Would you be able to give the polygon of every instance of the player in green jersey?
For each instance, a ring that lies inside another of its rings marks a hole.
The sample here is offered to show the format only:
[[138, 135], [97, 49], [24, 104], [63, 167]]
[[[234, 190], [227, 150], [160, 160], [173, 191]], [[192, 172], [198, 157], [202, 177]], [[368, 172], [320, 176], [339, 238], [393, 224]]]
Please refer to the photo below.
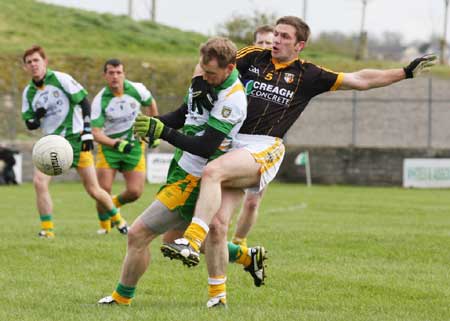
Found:
[[[132, 126], [137, 115], [140, 111], [149, 116], [156, 116], [158, 112], [156, 102], [149, 90], [141, 83], [136, 83], [125, 79], [124, 65], [117, 59], [108, 59], [103, 66], [104, 78], [107, 84], [95, 97], [92, 104], [92, 123], [94, 139], [99, 143], [96, 161], [97, 176], [101, 187], [110, 193], [117, 171], [121, 171], [125, 179], [126, 187], [124, 191], [113, 197], [114, 204], [118, 208], [125, 204], [137, 200], [143, 192], [145, 181], [145, 145], [133, 135]], [[102, 205], [97, 202], [97, 207], [100, 224], [99, 234], [107, 234], [111, 228], [110, 219]]]
[[[63, 136], [71, 143], [74, 153], [74, 159], [72, 167], [76, 169], [88, 194], [105, 208], [110, 217], [123, 225], [119, 210], [115, 207], [109, 194], [101, 188], [96, 177], [92, 154], [93, 144], [93, 138], [90, 126], [90, 104], [87, 98], [87, 91], [74, 79], [70, 75], [47, 68], [48, 63], [46, 55], [42, 47], [34, 46], [25, 51], [23, 58], [24, 67], [32, 79], [23, 91], [22, 108], [22, 117], [29, 130], [42, 129], [44, 135], [55, 134]], [[41, 221], [40, 237], [49, 238], [55, 237], [52, 218], [53, 210], [53, 205], [49, 190], [51, 178], [35, 168], [33, 178], [33, 182], [36, 194], [37, 206]]]
[[[223, 38], [213, 38], [201, 47], [201, 55], [205, 63], [204, 68], [208, 83], [215, 87], [211, 95], [217, 95], [215, 99], [208, 100], [201, 104], [193, 101], [196, 93], [190, 89], [185, 103], [176, 111], [160, 116], [158, 122], [165, 125], [165, 133], [160, 137], [177, 146], [179, 142], [182, 148], [177, 148], [169, 170], [167, 182], [159, 191], [155, 200], [133, 224], [129, 232], [127, 254], [124, 260], [120, 281], [112, 295], [99, 300], [99, 304], [130, 304], [139, 280], [148, 267], [150, 257], [149, 245], [154, 238], [168, 231], [174, 231], [181, 235], [191, 219], [198, 193], [202, 170], [209, 160], [218, 157], [228, 151], [234, 138], [246, 116], [246, 96], [235, 66], [236, 48], [232, 42]], [[208, 280], [209, 307], [226, 305], [225, 275], [223, 270], [221, 274], [210, 274]], [[237, 262], [250, 267], [253, 258], [251, 249], [242, 249], [237, 253], [231, 253]], [[147, 134], [149, 123], [155, 122], [147, 117], [139, 116], [135, 125], [138, 133]], [[216, 253], [214, 244], [206, 248], [206, 255], [210, 257]], [[223, 197], [234, 199], [243, 192], [230, 192]], [[188, 146], [190, 139], [200, 138], [202, 142], [193, 146]], [[218, 250], [227, 251], [226, 245]], [[229, 221], [229, 216], [222, 219]], [[196, 257], [188, 258], [195, 261]]]

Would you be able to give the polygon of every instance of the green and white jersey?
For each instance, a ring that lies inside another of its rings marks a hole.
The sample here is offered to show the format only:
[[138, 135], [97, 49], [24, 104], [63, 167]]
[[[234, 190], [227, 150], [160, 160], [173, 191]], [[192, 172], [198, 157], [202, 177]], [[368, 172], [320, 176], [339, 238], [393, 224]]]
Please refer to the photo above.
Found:
[[[204, 109], [193, 108], [192, 99], [192, 89], [190, 88], [187, 101], [188, 109], [184, 126], [182, 130], [184, 134], [202, 136], [207, 125], [227, 135], [216, 152], [210, 159], [214, 159], [230, 150], [233, 138], [236, 136], [246, 117], [247, 111], [247, 100], [244, 87], [238, 77], [238, 72], [235, 68], [223, 84], [215, 88], [218, 98], [210, 112]], [[174, 159], [182, 169], [194, 176], [200, 177], [204, 167], [207, 163], [208, 159], [177, 149], [175, 154]]]
[[91, 125], [94, 127], [103, 128], [104, 133], [108, 136], [114, 138], [120, 138], [130, 140], [134, 140], [133, 135], [132, 126], [137, 115], [139, 114], [141, 106], [150, 106], [153, 99], [151, 92], [141, 83], [137, 83], [126, 80], [124, 82], [124, 90], [123, 94], [119, 96], [115, 96], [108, 86], [103, 88], [95, 97], [92, 104], [91, 119]]
[[38, 108], [45, 108], [46, 112], [45, 117], [41, 119], [41, 127], [44, 134], [56, 134], [64, 136], [80, 133], [83, 129], [83, 120], [80, 106], [78, 105], [87, 95], [87, 91], [75, 80], [68, 74], [48, 69], [42, 87], [37, 87], [32, 80], [26, 87], [23, 92], [22, 99], [22, 116], [23, 120], [28, 120], [34, 118], [35, 112]]

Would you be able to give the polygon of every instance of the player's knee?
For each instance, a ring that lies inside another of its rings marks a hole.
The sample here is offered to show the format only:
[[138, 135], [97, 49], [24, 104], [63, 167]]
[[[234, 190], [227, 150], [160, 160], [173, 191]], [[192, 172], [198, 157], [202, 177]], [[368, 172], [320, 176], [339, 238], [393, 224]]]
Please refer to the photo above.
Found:
[[89, 185], [85, 187], [86, 191], [90, 197], [96, 200], [99, 200], [100, 196], [100, 191], [101, 193], [100, 187], [98, 187], [91, 185]]
[[47, 180], [45, 180], [38, 176], [34, 176], [33, 179], [33, 184], [36, 190], [40, 191], [44, 191], [48, 189], [48, 185], [46, 181]]
[[252, 213], [257, 211], [260, 203], [258, 199], [246, 199], [244, 205], [245, 208], [247, 212], [252, 212]]
[[209, 181], [221, 181], [223, 177], [223, 173], [222, 166], [220, 166], [220, 162], [214, 162], [214, 161], [207, 164], [202, 173], [202, 181], [208, 180]]
[[145, 250], [147, 246], [150, 242], [140, 227], [136, 225], [133, 225], [128, 231], [127, 239], [128, 241], [128, 249], [139, 250]]
[[133, 202], [137, 200], [142, 194], [142, 190], [138, 188], [131, 188], [133, 189], [129, 189], [127, 193], [127, 197], [129, 202]]
[[212, 242], [219, 242], [223, 240], [224, 239], [226, 239], [228, 230], [228, 224], [227, 224], [221, 220], [216, 219], [218, 220], [213, 220], [209, 226], [210, 229], [208, 235]]
[[106, 192], [111, 195], [112, 189], [110, 188], [106, 188], [102, 186], [100, 188], [104, 190]]

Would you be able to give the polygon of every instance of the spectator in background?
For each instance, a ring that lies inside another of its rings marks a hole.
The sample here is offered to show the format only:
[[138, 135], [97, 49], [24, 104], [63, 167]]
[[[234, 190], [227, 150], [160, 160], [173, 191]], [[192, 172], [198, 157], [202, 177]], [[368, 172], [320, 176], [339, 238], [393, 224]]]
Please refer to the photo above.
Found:
[[10, 184], [17, 185], [16, 177], [13, 168], [16, 163], [14, 156], [14, 154], [18, 154], [19, 152], [15, 150], [10, 149], [10, 148], [0, 146], [0, 160], [4, 162], [4, 165], [2, 170], [1, 175], [0, 183], [9, 185]]

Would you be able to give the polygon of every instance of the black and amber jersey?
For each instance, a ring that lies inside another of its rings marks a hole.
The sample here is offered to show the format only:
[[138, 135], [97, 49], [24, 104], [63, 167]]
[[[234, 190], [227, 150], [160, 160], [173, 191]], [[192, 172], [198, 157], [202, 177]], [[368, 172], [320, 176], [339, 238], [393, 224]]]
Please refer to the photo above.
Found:
[[239, 50], [237, 56], [237, 67], [241, 75], [241, 80], [245, 84], [248, 97], [248, 104], [247, 117], [239, 132], [244, 134], [267, 135], [282, 138], [306, 107], [310, 100], [315, 96], [324, 92], [335, 90], [342, 84], [343, 73], [337, 73], [323, 68], [314, 64], [297, 59], [287, 63], [278, 63], [271, 57], [271, 50], [250, 46]]

